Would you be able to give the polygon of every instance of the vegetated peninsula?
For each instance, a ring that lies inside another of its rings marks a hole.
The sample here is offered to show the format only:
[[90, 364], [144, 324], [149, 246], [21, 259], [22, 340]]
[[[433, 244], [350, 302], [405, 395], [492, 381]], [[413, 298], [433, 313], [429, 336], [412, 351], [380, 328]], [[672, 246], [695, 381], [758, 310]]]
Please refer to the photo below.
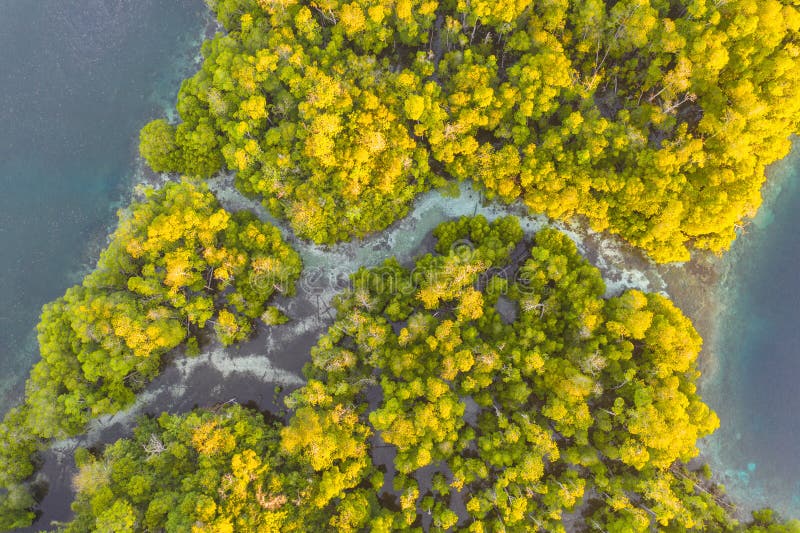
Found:
[[[81, 433], [92, 418], [124, 409], [161, 369], [167, 353], [195, 354], [214, 337], [225, 346], [249, 337], [257, 321], [275, 327], [288, 319], [270, 301], [275, 293], [291, 296], [303, 265], [276, 227], [246, 212], [227, 212], [202, 181], [225, 168], [236, 172], [236, 187], [288, 222], [297, 237], [327, 244], [380, 231], [405, 214], [420, 192], [471, 179], [488, 195], [558, 219], [581, 217], [593, 228], [618, 234], [659, 262], [686, 260], [692, 250], [725, 251], [735, 235], [735, 228], [759, 206], [765, 166], [785, 154], [800, 117], [799, 11], [789, 1], [665, 2], [643, 0], [515, 2], [298, 2], [291, 0], [209, 0], [225, 30], [203, 45], [203, 68], [179, 92], [177, 125], [158, 119], [142, 129], [140, 151], [153, 170], [187, 176], [148, 193], [121, 213], [120, 224], [92, 275], [44, 309], [38, 330], [42, 359], [31, 372], [24, 402], [0, 423], [0, 528], [25, 527], [36, 517], [36, 453], [53, 440]], [[603, 279], [564, 234], [546, 228], [527, 241], [516, 218], [470, 217], [438, 226], [436, 252], [420, 257], [412, 271], [389, 257], [382, 267], [354, 274], [351, 289], [338, 296], [336, 321], [311, 351], [305, 385], [288, 396], [286, 418], [230, 406], [142, 419], [132, 438], [77, 453], [75, 516], [67, 531], [449, 531], [799, 531], [800, 523], [781, 522], [765, 509], [744, 525], [706, 467], [688, 466], [697, 453], [696, 440], [714, 431], [719, 421], [695, 392], [701, 339], [687, 318], [666, 297], [633, 290], [606, 299]]]

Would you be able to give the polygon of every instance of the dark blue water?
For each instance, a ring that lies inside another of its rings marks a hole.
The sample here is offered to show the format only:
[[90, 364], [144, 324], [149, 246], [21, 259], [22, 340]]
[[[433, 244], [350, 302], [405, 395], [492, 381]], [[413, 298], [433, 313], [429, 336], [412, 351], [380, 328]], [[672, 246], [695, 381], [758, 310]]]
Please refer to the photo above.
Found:
[[186, 78], [205, 26], [206, 9], [203, 0], [0, 0], [0, 412], [5, 411], [37, 357], [34, 329], [42, 305], [79, 280], [88, 263], [92, 262], [130, 185], [139, 128], [149, 119], [163, 114], [174, 101], [181, 78]]
[[796, 142], [792, 155], [772, 167], [768, 173], [772, 180], [767, 189], [765, 203], [747, 233], [738, 240], [725, 260], [728, 270], [722, 289], [722, 309], [715, 342], [716, 366], [703, 387], [704, 396], [720, 416], [721, 427], [708, 444], [713, 466], [722, 474], [729, 493], [744, 507], [773, 506], [787, 516], [800, 518], [800, 183], [800, 145]]

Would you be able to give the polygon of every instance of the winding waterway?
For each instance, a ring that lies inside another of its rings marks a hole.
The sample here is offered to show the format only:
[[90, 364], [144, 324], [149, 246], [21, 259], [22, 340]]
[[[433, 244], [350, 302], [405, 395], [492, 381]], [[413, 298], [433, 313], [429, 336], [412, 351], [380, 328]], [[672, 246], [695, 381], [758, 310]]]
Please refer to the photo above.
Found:
[[37, 355], [34, 329], [42, 304], [61, 295], [68, 286], [79, 281], [103, 241], [131, 182], [138, 129], [149, 119], [164, 113], [163, 109], [173, 107], [177, 90], [198, 50], [207, 14], [203, 0], [2, 0], [0, 8], [0, 214], [0, 413], [19, 394], [21, 385]]

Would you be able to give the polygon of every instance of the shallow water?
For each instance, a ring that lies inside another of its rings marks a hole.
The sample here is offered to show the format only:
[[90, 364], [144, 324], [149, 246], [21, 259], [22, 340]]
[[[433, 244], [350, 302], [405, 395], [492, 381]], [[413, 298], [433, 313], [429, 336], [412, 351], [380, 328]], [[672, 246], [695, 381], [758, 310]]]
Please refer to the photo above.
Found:
[[115, 220], [115, 210], [124, 201], [132, 177], [138, 130], [145, 122], [173, 107], [177, 90], [199, 48], [207, 12], [203, 0], [4, 0], [0, 1], [0, 135], [0, 267], [0, 414], [17, 393], [37, 355], [34, 329], [42, 305], [62, 294], [68, 286], [79, 281]]
[[721, 304], [716, 337], [712, 340], [715, 362], [713, 373], [701, 383], [704, 397], [720, 417], [721, 427], [704, 446], [712, 466], [721, 477], [733, 499], [745, 510], [768, 505], [774, 507], [788, 517], [800, 518], [800, 388], [800, 233], [800, 183], [800, 145], [795, 141], [794, 152], [769, 170], [771, 181], [766, 190], [764, 206], [724, 260], [725, 274], [720, 289]]

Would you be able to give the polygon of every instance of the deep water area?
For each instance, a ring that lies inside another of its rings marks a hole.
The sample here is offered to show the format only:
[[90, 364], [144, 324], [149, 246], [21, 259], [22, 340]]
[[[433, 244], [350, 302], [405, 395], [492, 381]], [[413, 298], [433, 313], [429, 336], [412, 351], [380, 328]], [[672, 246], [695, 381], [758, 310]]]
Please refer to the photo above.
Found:
[[769, 169], [764, 204], [755, 218], [744, 230], [722, 262], [723, 274], [718, 291], [719, 308], [715, 334], [707, 340], [713, 353], [712, 369], [700, 384], [705, 401], [720, 415], [721, 427], [703, 446], [712, 466], [734, 500], [745, 510], [770, 505], [788, 517], [800, 517], [800, 328], [800, 195], [800, 145], [795, 141], [792, 153]]
[[172, 111], [180, 81], [192, 72], [209, 15], [203, 0], [3, 0], [0, 4], [0, 152], [0, 369], [0, 413], [16, 400], [32, 363], [38, 358], [34, 329], [43, 304], [61, 295], [67, 287], [78, 282], [94, 261], [116, 219], [115, 210], [127, 201], [127, 195], [134, 177], [139, 128], [148, 120]]

